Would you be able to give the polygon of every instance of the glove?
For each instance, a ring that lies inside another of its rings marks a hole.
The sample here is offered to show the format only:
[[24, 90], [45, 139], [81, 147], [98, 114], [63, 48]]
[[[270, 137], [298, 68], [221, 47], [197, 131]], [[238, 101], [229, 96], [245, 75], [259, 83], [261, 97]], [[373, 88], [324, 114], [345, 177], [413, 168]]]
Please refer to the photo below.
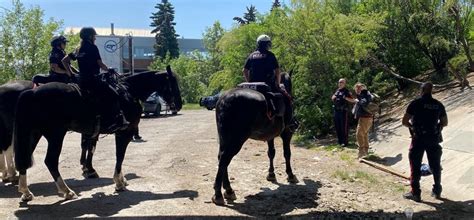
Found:
[[114, 68], [110, 67], [108, 69], [108, 73], [112, 74], [116, 74], [117, 73]]

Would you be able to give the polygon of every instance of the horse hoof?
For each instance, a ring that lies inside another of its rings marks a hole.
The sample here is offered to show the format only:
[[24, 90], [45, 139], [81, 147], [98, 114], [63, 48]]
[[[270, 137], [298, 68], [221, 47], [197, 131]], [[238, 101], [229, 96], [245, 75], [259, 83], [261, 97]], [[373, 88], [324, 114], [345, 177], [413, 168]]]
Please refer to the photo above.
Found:
[[224, 198], [228, 200], [233, 201], [237, 199], [235, 192], [236, 191], [232, 191], [231, 193], [224, 192]]
[[299, 181], [295, 175], [292, 175], [287, 178], [287, 179], [289, 183], [294, 184], [298, 183]]
[[26, 194], [22, 194], [21, 198], [21, 202], [28, 202], [33, 200], [34, 196], [32, 193], [28, 193]]
[[64, 199], [67, 200], [77, 199], [78, 197], [76, 193], [72, 191], [68, 191], [70, 192], [64, 194]]
[[94, 179], [99, 178], [99, 176], [96, 171], [91, 172], [85, 171], [83, 173], [84, 178], [89, 179]]
[[217, 196], [213, 196], [212, 198], [212, 202], [217, 205], [220, 206], [224, 206], [225, 204], [224, 198], [223, 197], [217, 198], [215, 197]]
[[269, 173], [266, 178], [268, 182], [269, 181], [272, 182], [276, 182], [276, 177], [274, 173]]
[[124, 185], [120, 185], [122, 186], [116, 186], [115, 189], [116, 192], [122, 192], [127, 190], [126, 186]]

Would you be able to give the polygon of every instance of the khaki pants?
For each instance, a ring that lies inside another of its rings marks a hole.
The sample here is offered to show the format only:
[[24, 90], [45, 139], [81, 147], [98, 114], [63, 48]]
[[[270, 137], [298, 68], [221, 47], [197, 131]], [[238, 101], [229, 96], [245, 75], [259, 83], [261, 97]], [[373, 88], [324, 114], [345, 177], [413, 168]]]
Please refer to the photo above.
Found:
[[359, 157], [361, 156], [365, 156], [368, 154], [369, 144], [369, 139], [368, 134], [373, 122], [373, 118], [364, 118], [360, 117], [358, 121], [358, 124], [356, 132], [356, 136], [358, 147], [359, 153]]

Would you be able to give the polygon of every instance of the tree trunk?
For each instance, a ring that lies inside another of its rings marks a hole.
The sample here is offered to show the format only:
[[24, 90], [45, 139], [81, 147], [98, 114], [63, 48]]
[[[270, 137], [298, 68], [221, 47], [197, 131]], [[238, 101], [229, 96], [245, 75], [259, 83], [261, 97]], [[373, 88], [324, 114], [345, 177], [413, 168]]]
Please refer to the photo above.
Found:
[[461, 40], [461, 43], [463, 47], [467, 58], [469, 63], [469, 70], [472, 72], [474, 72], [474, 62], [472, 58], [470, 50], [470, 46], [465, 37], [464, 36]]

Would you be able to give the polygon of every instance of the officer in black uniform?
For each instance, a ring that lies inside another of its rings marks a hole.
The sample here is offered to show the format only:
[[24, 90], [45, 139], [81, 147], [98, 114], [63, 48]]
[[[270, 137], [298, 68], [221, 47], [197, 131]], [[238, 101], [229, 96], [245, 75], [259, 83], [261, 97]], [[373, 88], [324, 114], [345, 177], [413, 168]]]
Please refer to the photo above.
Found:
[[280, 73], [280, 69], [279, 64], [274, 54], [269, 50], [271, 47], [271, 38], [267, 35], [260, 35], [257, 39], [257, 50], [250, 54], [246, 61], [243, 71], [244, 76], [247, 82], [264, 82], [270, 87], [273, 92], [282, 92], [285, 96], [285, 104], [286, 108], [285, 113], [285, 121], [289, 126], [290, 130], [296, 130], [298, 124], [296, 120], [293, 116], [293, 109], [291, 101], [291, 96], [280, 88], [281, 79]]
[[346, 80], [342, 78], [338, 80], [338, 88], [331, 98], [334, 104], [334, 119], [336, 131], [338, 139], [338, 144], [342, 146], [348, 146], [348, 134], [349, 128], [348, 124], [349, 112], [349, 102], [353, 102], [352, 94], [346, 87]]
[[[79, 49], [78, 47], [74, 53], [69, 54], [62, 60], [66, 67], [70, 60], [77, 60], [79, 69], [79, 84], [82, 89], [90, 91], [99, 96], [99, 103], [102, 119], [107, 126], [106, 131], [109, 133], [113, 133], [118, 130], [122, 130], [127, 128], [129, 124], [122, 113], [119, 104], [119, 95], [113, 88], [99, 78], [100, 69], [107, 71], [107, 74], [112, 74], [114, 69], [109, 69], [102, 61], [97, 46], [94, 44], [97, 34], [94, 28], [90, 27], [85, 27], [80, 30], [81, 43]], [[72, 71], [69, 68], [68, 71]]]
[[265, 35], [260, 35], [257, 39], [257, 50], [250, 54], [246, 61], [245, 65], [243, 70], [244, 76], [247, 82], [264, 82], [270, 87], [272, 91], [279, 91], [280, 81], [280, 73], [279, 64], [274, 54], [269, 50], [271, 46], [271, 40], [269, 36]]
[[409, 128], [412, 134], [412, 143], [409, 152], [409, 157], [411, 169], [411, 192], [404, 195], [405, 198], [414, 200], [418, 202], [421, 201], [421, 195], [420, 182], [421, 173], [420, 169], [424, 152], [426, 151], [430, 167], [433, 174], [434, 182], [431, 195], [438, 199], [441, 198], [442, 187], [441, 184], [441, 161], [442, 149], [439, 144], [441, 141], [441, 131], [443, 127], [447, 126], [448, 120], [445, 108], [442, 103], [432, 97], [432, 92], [433, 84], [428, 82], [421, 85], [421, 96], [410, 103], [404, 116], [402, 123]]
[[50, 68], [49, 77], [50, 81], [68, 83], [75, 80], [75, 73], [77, 73], [77, 70], [71, 66], [72, 74], [68, 73], [61, 60], [66, 56], [65, 49], [66, 45], [68, 41], [65, 36], [59, 35], [61, 36], [56, 36], [52, 38], [51, 43], [52, 50], [49, 57]]

